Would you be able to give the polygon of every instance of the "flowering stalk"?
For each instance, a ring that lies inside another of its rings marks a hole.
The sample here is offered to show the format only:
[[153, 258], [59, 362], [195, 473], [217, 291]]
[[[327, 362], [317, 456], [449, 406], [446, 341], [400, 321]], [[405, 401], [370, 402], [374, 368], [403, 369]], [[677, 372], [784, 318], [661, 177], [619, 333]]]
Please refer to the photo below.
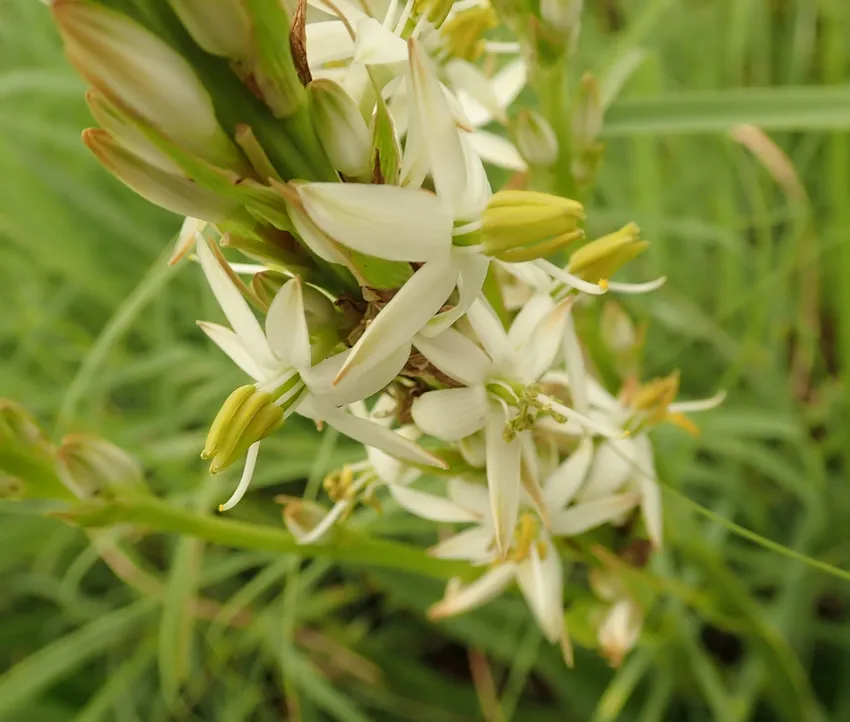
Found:
[[[335, 559], [384, 564], [452, 580], [430, 614], [436, 620], [472, 610], [516, 584], [545, 637], [572, 663], [572, 644], [564, 618], [567, 542], [613, 524], [631, 541], [660, 550], [665, 526], [649, 431], [664, 421], [695, 432], [685, 413], [711, 408], [723, 399], [677, 403], [678, 373], [642, 385], [632, 363], [616, 398], [596, 380], [574, 316], [606, 294], [649, 293], [665, 279], [625, 284], [615, 275], [648, 246], [635, 223], [585, 243], [586, 209], [574, 195], [591, 183], [600, 154], [601, 104], [592, 77], [574, 84], [569, 63], [578, 40], [580, 1], [546, 0], [533, 17], [516, 3], [391, 2], [375, 17], [366, 5], [310, 0], [316, 13], [308, 23], [306, 2], [299, 2], [291, 19], [277, 0], [175, 0], [148, 26], [118, 9], [82, 0], [54, 0], [53, 7], [70, 59], [93, 86], [88, 101], [100, 128], [86, 131], [83, 139], [102, 163], [126, 184], [156, 204], [185, 216], [174, 260], [193, 254], [228, 324], [199, 320], [200, 329], [248, 378], [221, 401], [201, 453], [214, 474], [241, 464], [241, 478], [218, 510], [229, 513], [249, 492], [263, 439], [284, 432], [294, 414], [332, 428], [365, 446], [366, 459], [330, 473], [323, 483], [329, 503], [287, 498], [283, 519], [290, 533], [188, 514], [126, 488], [67, 513], [69, 519], [93, 525], [131, 521], [240, 546], [290, 551], [297, 547]], [[455, 531], [425, 553], [351, 535], [344, 524], [363, 505], [380, 508], [383, 495], [390, 504]], [[71, 438], [60, 455], [59, 476], [80, 495], [109, 474], [128, 475], [119, 455], [97, 444]], [[610, 607], [597, 632], [602, 652], [613, 664], [639, 639], [643, 611], [626, 592], [601, 597]], [[637, 335], [608, 313], [605, 334], [616, 354], [633, 359]], [[484, 163], [498, 164], [517, 172], [511, 188], [493, 189]], [[529, 78], [540, 108], [515, 115], [510, 107]], [[516, 42], [493, 39], [500, 17], [517, 36]], [[484, 125], [511, 127], [517, 145]]]

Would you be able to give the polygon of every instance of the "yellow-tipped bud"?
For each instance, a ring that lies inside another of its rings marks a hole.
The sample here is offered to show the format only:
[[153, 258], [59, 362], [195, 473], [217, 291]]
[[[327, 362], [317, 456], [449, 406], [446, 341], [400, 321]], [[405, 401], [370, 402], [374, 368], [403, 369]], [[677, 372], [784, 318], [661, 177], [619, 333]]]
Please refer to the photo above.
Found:
[[583, 237], [583, 231], [577, 226], [585, 218], [583, 206], [576, 201], [534, 191], [505, 190], [493, 195], [482, 215], [481, 242], [485, 253], [498, 259], [510, 262], [526, 261], [545, 256]]
[[252, 30], [250, 20], [240, 0], [173, 0], [169, 0], [170, 5], [197, 44], [210, 54], [233, 59], [243, 59], [249, 56], [251, 49], [251, 36]]
[[525, 109], [518, 116], [514, 128], [514, 137], [519, 152], [530, 165], [544, 167], [551, 166], [557, 160], [558, 150], [558, 145], [555, 133], [548, 121], [542, 116], [534, 111]]
[[308, 87], [311, 116], [316, 133], [325, 152], [334, 168], [349, 177], [360, 176], [370, 170], [371, 145], [371, 135], [368, 127], [355, 102], [341, 86], [329, 79], [318, 79], [311, 82]]
[[414, 14], [418, 17], [425, 16], [431, 23], [434, 27], [439, 28], [445, 21], [453, 5], [453, 0], [414, 0]]
[[606, 281], [623, 266], [648, 248], [649, 242], [640, 240], [640, 229], [635, 223], [629, 223], [620, 230], [592, 241], [572, 254], [567, 268], [568, 272], [592, 283]]
[[147, 123], [186, 150], [218, 167], [241, 169], [243, 164], [239, 151], [218, 123], [211, 97], [191, 66], [180, 54], [143, 26], [120, 13], [88, 0], [53, 0], [52, 9], [64, 41], [67, 56], [85, 78], [113, 104]]
[[483, 53], [485, 45], [484, 33], [498, 26], [498, 18], [494, 9], [488, 5], [484, 6], [477, 5], [457, 13], [450, 19], [442, 25], [440, 32], [447, 51], [452, 56], [471, 61], [475, 60]]
[[243, 455], [252, 444], [264, 438], [281, 425], [284, 419], [284, 409], [275, 403], [275, 395], [259, 391], [251, 384], [236, 389], [227, 399], [214, 420], [207, 437], [205, 447], [201, 454], [202, 459], [211, 459], [210, 472], [214, 474], [226, 468]]

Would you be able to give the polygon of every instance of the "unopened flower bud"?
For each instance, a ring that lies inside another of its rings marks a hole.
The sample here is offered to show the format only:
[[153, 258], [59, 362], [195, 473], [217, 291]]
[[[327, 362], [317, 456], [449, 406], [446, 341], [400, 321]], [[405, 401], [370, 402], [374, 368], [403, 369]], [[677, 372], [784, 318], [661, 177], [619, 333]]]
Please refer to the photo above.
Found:
[[122, 488], [141, 488], [143, 484], [143, 475], [140, 466], [129, 454], [113, 444], [97, 437], [80, 434], [65, 437], [55, 456], [57, 477], [79, 498], [84, 499], [107, 492], [114, 492]]
[[640, 240], [640, 228], [634, 223], [629, 223], [620, 230], [592, 241], [572, 254], [567, 268], [568, 272], [592, 283], [603, 283], [610, 279], [613, 274], [647, 248], [650, 243]]
[[239, 207], [235, 202], [199, 185], [183, 175], [169, 172], [148, 162], [124, 147], [106, 131], [98, 129], [89, 129], [83, 132], [83, 141], [95, 155], [101, 163], [123, 182], [149, 201], [175, 213], [215, 223], [224, 220]]
[[600, 93], [597, 81], [591, 73], [585, 73], [580, 82], [572, 114], [572, 126], [573, 140], [577, 150], [582, 151], [592, 147], [598, 137], [602, 127], [603, 111]]
[[498, 26], [498, 18], [494, 9], [488, 5], [474, 5], [458, 12], [441, 26], [440, 33], [449, 55], [469, 61], [475, 60], [483, 53], [485, 46], [484, 34]]
[[598, 631], [598, 640], [601, 652], [612, 667], [618, 667], [622, 662], [625, 656], [635, 645], [639, 639], [642, 627], [642, 611], [635, 603], [628, 599], [624, 599], [611, 606], [599, 626]]
[[356, 177], [369, 171], [371, 151], [371, 136], [367, 125], [355, 102], [341, 86], [329, 79], [319, 79], [311, 82], [308, 87], [311, 115], [316, 133], [325, 152], [334, 168], [349, 177]]
[[532, 166], [548, 167], [556, 162], [558, 154], [558, 145], [555, 133], [548, 121], [537, 112], [530, 110], [523, 110], [517, 118], [514, 129], [514, 136], [518, 150], [525, 160]]
[[450, 12], [453, 4], [453, 0], [414, 0], [414, 14], [418, 17], [425, 16], [434, 27], [438, 28], [444, 23]]
[[576, 201], [534, 191], [502, 190], [493, 195], [482, 215], [481, 242], [485, 253], [503, 261], [514, 262], [526, 261], [548, 255], [585, 235], [578, 225], [585, 217], [583, 206]]
[[540, 0], [540, 16], [548, 25], [564, 34], [572, 34], [577, 33], [580, 24], [583, 7], [583, 0]]
[[240, 0], [169, 0], [170, 5], [197, 44], [207, 52], [211, 54], [233, 59], [243, 59], [249, 55], [251, 47], [251, 27], [250, 20]]
[[216, 166], [228, 168], [242, 168], [241, 154], [219, 125], [210, 95], [186, 60], [162, 40], [131, 19], [99, 4], [81, 0], [53, 0], [53, 11], [64, 40], [68, 58], [88, 81], [114, 104], [150, 124], [160, 132], [190, 152]]
[[19, 446], [48, 448], [47, 441], [38, 425], [30, 414], [20, 405], [8, 399], [0, 399], [0, 445], [7, 446]]
[[310, 540], [314, 533], [326, 520], [328, 516], [328, 510], [316, 503], [301, 499], [294, 498], [287, 499], [283, 512], [283, 520], [287, 529], [300, 544], [305, 540]]

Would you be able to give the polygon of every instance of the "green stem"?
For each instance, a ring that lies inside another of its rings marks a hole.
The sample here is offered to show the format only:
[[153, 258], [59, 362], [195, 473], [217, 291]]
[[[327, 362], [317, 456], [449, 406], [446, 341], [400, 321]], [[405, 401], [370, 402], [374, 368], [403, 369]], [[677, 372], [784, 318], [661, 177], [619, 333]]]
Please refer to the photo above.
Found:
[[437, 579], [457, 577], [468, 581], [476, 576], [475, 570], [466, 563], [441, 560], [428, 556], [424, 550], [389, 540], [369, 538], [351, 530], [337, 528], [327, 543], [301, 545], [288, 533], [280, 529], [224, 519], [220, 517], [204, 516], [178, 508], [158, 498], [139, 496], [84, 502], [54, 515], [84, 527], [100, 527], [123, 523], [132, 523], [145, 526], [154, 531], [185, 534], [225, 546], [312, 557], [324, 557], [335, 561], [397, 569]]
[[540, 111], [554, 130], [558, 144], [558, 158], [552, 170], [551, 191], [562, 196], [576, 198], [578, 190], [571, 172], [571, 142], [568, 106], [569, 102], [567, 86], [568, 65], [565, 56], [549, 64], [536, 67], [531, 78], [531, 83], [538, 98]]

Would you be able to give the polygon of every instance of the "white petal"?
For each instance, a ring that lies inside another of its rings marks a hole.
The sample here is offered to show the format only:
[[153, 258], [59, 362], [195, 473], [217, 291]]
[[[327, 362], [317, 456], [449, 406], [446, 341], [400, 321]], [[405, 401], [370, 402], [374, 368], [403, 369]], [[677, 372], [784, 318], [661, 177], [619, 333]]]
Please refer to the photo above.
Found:
[[649, 293], [656, 290], [664, 285], [666, 281], [666, 277], [662, 276], [649, 282], [638, 283], [608, 282], [608, 289], [613, 292], [628, 294], [642, 294]]
[[398, 504], [411, 513], [421, 518], [437, 522], [474, 522], [480, 519], [475, 513], [456, 504], [446, 498], [393, 484], [388, 487], [391, 494]]
[[563, 596], [563, 575], [562, 562], [550, 539], [545, 559], [541, 559], [536, 545], [531, 546], [529, 559], [519, 565], [517, 571], [517, 582], [544, 635], [550, 643], [557, 643], [562, 636], [564, 621]]
[[[405, 465], [397, 459], [374, 447], [366, 447], [369, 462], [380, 480], [385, 483], [390, 484], [410, 483], [421, 475], [420, 471]], [[406, 426], [395, 432], [414, 442], [418, 439], [419, 431], [412, 426]], [[411, 428], [414, 433], [410, 434]]]
[[625, 599], [618, 602], [610, 608], [600, 625], [597, 634], [600, 647], [603, 653], [613, 666], [618, 666], [624, 656], [636, 643], [640, 635], [642, 627], [642, 616], [640, 608], [630, 600]]
[[288, 209], [290, 218], [297, 233], [306, 246], [322, 260], [349, 267], [348, 259], [337, 244], [331, 239], [300, 209], [294, 205], [289, 205]]
[[432, 63], [418, 43], [413, 42], [409, 44], [411, 95], [413, 103], [413, 111], [417, 116], [417, 122], [411, 125], [409, 134], [422, 135], [415, 142], [421, 142], [426, 150], [431, 174], [437, 194], [454, 215], [460, 209], [467, 185], [465, 161], [456, 119], [448, 104]]
[[479, 296], [471, 305], [467, 313], [467, 318], [485, 350], [496, 363], [513, 357], [514, 353], [504, 328], [492, 308], [486, 300]]
[[424, 433], [445, 441], [454, 441], [465, 437], [483, 428], [489, 409], [488, 396], [483, 386], [468, 387], [430, 391], [415, 399], [411, 409], [414, 422]]
[[512, 346], [516, 349], [520, 349], [529, 342], [535, 329], [540, 321], [556, 306], [554, 301], [548, 294], [540, 293], [532, 296], [515, 317], [508, 331], [508, 338]]
[[260, 442], [256, 442], [248, 447], [244, 469], [238, 485], [230, 498], [223, 504], [218, 507], [219, 511], [223, 512], [232, 508], [242, 499], [248, 488], [254, 472], [260, 446]]
[[351, 37], [343, 22], [338, 20], [320, 22], [309, 22], [306, 27], [307, 51], [307, 58], [311, 67], [318, 67], [326, 63], [351, 58], [354, 52], [354, 42]]
[[450, 263], [428, 262], [418, 270], [414, 274], [378, 314], [355, 345], [334, 382], [339, 383], [347, 374], [366, 364], [374, 364], [376, 359], [396, 351], [398, 347], [410, 342], [413, 337], [440, 308], [452, 292], [457, 279], [457, 271]]
[[432, 619], [437, 620], [469, 611], [485, 604], [500, 594], [514, 578], [516, 570], [516, 565], [512, 563], [506, 563], [493, 568], [477, 580], [469, 585], [453, 589], [447, 593], [445, 598], [430, 608], [428, 616]]
[[420, 334], [414, 338], [414, 345], [437, 369], [466, 385], [483, 384], [492, 364], [490, 358], [476, 343], [455, 329], [449, 328], [439, 335], [431, 338], [424, 337]]
[[493, 539], [492, 530], [480, 526], [476, 526], [465, 530], [450, 537], [430, 548], [427, 552], [432, 556], [444, 559], [453, 559], [466, 560], [476, 563], [491, 562], [494, 556], [492, 546]]
[[[527, 76], [527, 71], [525, 63], [522, 59], [516, 59], [507, 65], [492, 78], [491, 83], [500, 106], [506, 108], [513, 102], [526, 84]], [[479, 127], [489, 123], [492, 117], [489, 111], [469, 95], [464, 93], [458, 93], [458, 99], [472, 126]]]
[[507, 123], [507, 118], [504, 107], [501, 106], [490, 81], [478, 67], [466, 61], [457, 58], [449, 60], [444, 69], [452, 87], [456, 92], [463, 90], [489, 112], [491, 116], [502, 123]]
[[527, 171], [528, 165], [512, 142], [505, 138], [488, 131], [477, 130], [469, 135], [469, 140], [472, 147], [481, 159], [498, 167], [519, 172]]
[[316, 542], [327, 533], [342, 516], [347, 509], [351, 506], [352, 501], [349, 499], [345, 499], [336, 502], [329, 512], [324, 516], [318, 524], [311, 529], [296, 537], [298, 544], [311, 544]]
[[634, 492], [608, 496], [579, 504], [554, 515], [551, 520], [551, 532], [555, 535], [571, 536], [580, 534], [588, 530], [613, 521], [635, 507], [640, 501], [640, 495]]
[[230, 329], [214, 323], [199, 321], [198, 325], [215, 344], [238, 366], [247, 374], [256, 381], [264, 380], [270, 372], [260, 367], [244, 347], [239, 337]]
[[527, 375], [536, 380], [553, 364], [560, 350], [565, 324], [565, 320], [575, 299], [573, 295], [561, 301], [542, 318], [534, 328], [527, 342], [521, 350], [520, 359], [523, 370]]
[[485, 256], [475, 254], [455, 253], [454, 260], [459, 272], [458, 287], [458, 302], [452, 309], [438, 313], [422, 329], [421, 334], [425, 336], [435, 336], [451, 326], [462, 316], [466, 314], [471, 305], [480, 293], [488, 271], [490, 260]]
[[239, 337], [245, 349], [260, 366], [274, 366], [274, 360], [261, 326], [251, 310], [247, 302], [221, 266], [205, 240], [198, 234], [197, 241], [197, 249], [199, 260], [208, 283], [233, 330]]
[[357, 22], [356, 29], [356, 41], [354, 47], [354, 62], [370, 65], [397, 63], [402, 63], [406, 61], [408, 53], [407, 46], [404, 40], [385, 27], [372, 17], [364, 17]]
[[484, 468], [486, 461], [486, 447], [482, 433], [476, 433], [459, 440], [457, 444], [458, 449], [466, 463], [475, 468]]
[[487, 519], [489, 524], [490, 506], [488, 489], [480, 484], [471, 483], [459, 477], [453, 477], [448, 481], [447, 488], [448, 497], [457, 504], [474, 511], [482, 518]]
[[487, 476], [496, 541], [500, 552], [504, 555], [508, 552], [514, 532], [518, 513], [520, 492], [520, 448], [518, 440], [505, 441], [503, 435], [505, 424], [504, 418], [500, 412], [491, 412], [486, 425]]
[[397, 261], [426, 261], [446, 258], [451, 248], [452, 216], [433, 193], [388, 185], [349, 183], [304, 183], [297, 187], [304, 209], [316, 226], [337, 242], [366, 254]]
[[346, 375], [337, 384], [333, 383], [351, 354], [351, 349], [339, 353], [302, 372], [302, 378], [313, 393], [322, 399], [336, 406], [345, 406], [358, 400], [367, 398], [384, 389], [399, 373], [405, 365], [410, 355], [411, 347], [410, 342], [404, 343], [385, 355], [372, 358], [366, 363]]
[[411, 463], [447, 469], [445, 462], [415, 443], [387, 428], [368, 420], [358, 418], [349, 413], [322, 404], [312, 397], [307, 396], [298, 407], [298, 413], [312, 419], [323, 421], [344, 435], [367, 446], [373, 446], [397, 458]]
[[633, 439], [609, 440], [596, 447], [592, 464], [585, 483], [578, 494], [577, 499], [582, 502], [607, 496], [621, 489], [633, 474], [634, 460], [637, 453]]
[[587, 378], [582, 351], [571, 312], [566, 315], [564, 322], [563, 350], [569, 381], [569, 386], [573, 407], [582, 414], [587, 414], [590, 409]]
[[266, 335], [269, 345], [282, 364], [298, 369], [309, 368], [311, 361], [311, 347], [304, 306], [301, 283], [300, 278], [293, 278], [286, 282], [278, 291], [269, 306], [266, 319]]
[[721, 390], [712, 397], [706, 399], [676, 402], [669, 405], [668, 411], [672, 413], [689, 413], [707, 411], [715, 408], [722, 404], [726, 397], [726, 390]]
[[663, 539], [663, 515], [661, 491], [657, 478], [653, 457], [653, 450], [648, 437], [644, 435], [634, 440], [637, 451], [636, 459], [638, 468], [636, 472], [639, 492], [641, 496], [641, 510], [649, 537], [655, 548], [660, 550]]
[[543, 486], [545, 499], [551, 515], [557, 510], [565, 508], [572, 500], [583, 483], [585, 479], [593, 457], [593, 441], [588, 437], [584, 437], [573, 453], [565, 459], [545, 481]]
[[308, 0], [308, 4], [313, 7], [335, 17], [343, 16], [351, 25], [355, 25], [365, 14], [356, 1], [357, 0], [335, 0], [331, 3], [328, 3], [323, 0]]

